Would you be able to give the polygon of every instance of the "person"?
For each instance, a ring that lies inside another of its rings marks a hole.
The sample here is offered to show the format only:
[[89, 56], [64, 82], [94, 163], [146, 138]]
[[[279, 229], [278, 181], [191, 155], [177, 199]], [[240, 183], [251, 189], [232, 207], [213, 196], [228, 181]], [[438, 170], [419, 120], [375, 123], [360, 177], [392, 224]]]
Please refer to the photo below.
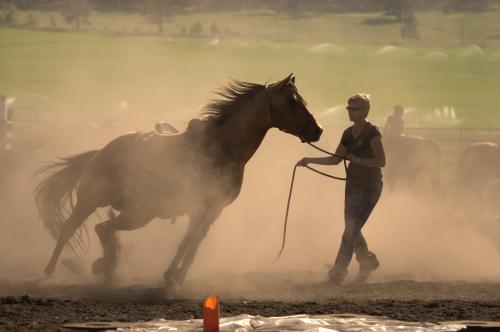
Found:
[[8, 117], [7, 100], [5, 95], [0, 95], [0, 135], [4, 136], [5, 131], [6, 133]]
[[403, 106], [399, 105], [395, 105], [393, 109], [393, 114], [387, 118], [386, 124], [383, 131], [384, 136], [391, 138], [402, 136], [404, 127], [404, 122], [403, 118], [404, 110]]
[[378, 128], [366, 120], [370, 109], [370, 100], [368, 94], [356, 94], [348, 99], [347, 111], [350, 119], [354, 124], [345, 130], [335, 153], [338, 156], [333, 156], [313, 158], [303, 158], [297, 165], [306, 166], [307, 164], [336, 165], [342, 162], [343, 158], [349, 160], [345, 190], [345, 203], [344, 210], [345, 226], [340, 247], [334, 265], [329, 272], [329, 279], [336, 284], [341, 283], [347, 274], [347, 269], [355, 252], [360, 267], [355, 282], [364, 282], [372, 271], [379, 267], [379, 263], [375, 254], [368, 249], [367, 243], [361, 231], [372, 211], [380, 198], [383, 186], [381, 168], [385, 166], [385, 155], [380, 132]]

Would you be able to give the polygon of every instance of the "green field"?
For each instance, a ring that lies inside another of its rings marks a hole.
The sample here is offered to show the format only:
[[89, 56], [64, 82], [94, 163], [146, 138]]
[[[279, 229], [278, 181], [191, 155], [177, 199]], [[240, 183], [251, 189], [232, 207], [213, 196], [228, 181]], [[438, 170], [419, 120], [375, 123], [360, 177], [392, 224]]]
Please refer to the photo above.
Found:
[[[193, 117], [212, 95], [212, 91], [230, 78], [263, 83], [280, 79], [291, 72], [296, 73], [299, 90], [308, 102], [312, 111], [327, 123], [344, 122], [346, 118], [341, 106], [350, 94], [366, 91], [372, 95], [373, 109], [372, 120], [381, 123], [395, 104], [399, 103], [414, 109], [406, 115], [408, 124], [416, 126], [500, 127], [500, 10], [483, 13], [444, 15], [440, 13], [428, 12], [418, 14], [422, 39], [418, 42], [402, 41], [399, 37], [399, 25], [380, 13], [307, 16], [296, 19], [264, 12], [246, 13], [209, 13], [180, 16], [168, 21], [165, 35], [155, 35], [155, 26], [139, 15], [112, 14], [106, 15], [95, 13], [90, 18], [91, 24], [76, 33], [58, 17], [60, 32], [43, 30], [49, 26], [48, 13], [36, 13], [39, 30], [0, 28], [0, 92], [15, 98], [15, 115], [18, 120], [33, 119], [37, 113], [43, 118], [73, 114], [100, 122], [121, 116], [120, 109], [126, 101], [127, 113], [144, 114], [179, 123]], [[208, 33], [195, 37], [180, 34], [197, 20], [206, 28], [214, 21], [224, 33], [216, 36]], [[464, 25], [464, 32], [460, 38], [460, 25]]]

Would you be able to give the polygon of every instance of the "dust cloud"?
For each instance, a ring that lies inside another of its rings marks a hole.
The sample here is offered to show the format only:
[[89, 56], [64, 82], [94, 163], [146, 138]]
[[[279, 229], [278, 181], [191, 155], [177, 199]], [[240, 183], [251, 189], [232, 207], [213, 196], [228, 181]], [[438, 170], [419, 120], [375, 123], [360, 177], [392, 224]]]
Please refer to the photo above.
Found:
[[[305, 282], [320, 282], [327, 278], [328, 265], [332, 264], [339, 246], [343, 229], [343, 182], [326, 179], [305, 169], [298, 170], [291, 206], [285, 252], [279, 261], [274, 261], [281, 245], [285, 208], [294, 163], [304, 156], [318, 156], [322, 154], [301, 143], [297, 138], [272, 129], [247, 167], [242, 190], [236, 201], [225, 209], [203, 242], [188, 276], [188, 283], [208, 279], [213, 284], [228, 282], [236, 294], [239, 287], [259, 288], [259, 284], [271, 278], [287, 280], [296, 279]], [[169, 86], [170, 94], [180, 93], [172, 100], [150, 101], [150, 95], [136, 96], [125, 104], [119, 97], [115, 98], [116, 109], [104, 113], [96, 123], [96, 113], [60, 112], [44, 117], [36, 127], [20, 129], [19, 135], [33, 136], [38, 146], [23, 153], [23, 143], [19, 143], [14, 161], [2, 178], [1, 196], [2, 228], [0, 235], [0, 262], [2, 281], [17, 282], [44, 279], [43, 270], [56, 243], [45, 230], [35, 208], [32, 191], [41, 178], [30, 179], [31, 174], [46, 161], [53, 161], [57, 157], [102, 147], [110, 140], [123, 132], [140, 130], [153, 131], [155, 121], [167, 120], [182, 130], [209, 97], [203, 86], [193, 90], [203, 92], [189, 94]], [[382, 265], [370, 279], [376, 282], [399, 280], [499, 280], [500, 274], [500, 248], [495, 238], [488, 235], [498, 231], [500, 223], [487, 222], [481, 217], [466, 219], [449, 217], [449, 197], [437, 196], [432, 193], [414, 193], [403, 185], [392, 191], [387, 188], [364, 229], [370, 249], [376, 253]], [[169, 221], [156, 219], [142, 229], [119, 233], [122, 249], [119, 267], [119, 281], [125, 284], [140, 283], [158, 285], [186, 229], [188, 217], [181, 217], [173, 224]], [[89, 265], [100, 256], [100, 245], [93, 229], [95, 224], [106, 218], [106, 209], [86, 220], [90, 243], [89, 254], [76, 259], [69, 249], [65, 251], [53, 278], [47, 282], [75, 283], [94, 282]], [[327, 127], [319, 145], [328, 150], [334, 150], [339, 140], [342, 129], [338, 127]], [[89, 109], [98, 108], [95, 96], [88, 91], [79, 99], [75, 98], [71, 103]], [[324, 169], [341, 177], [345, 173], [340, 165]], [[148, 107], [165, 110], [162, 116], [148, 112]], [[354, 258], [350, 268], [350, 279], [357, 269]], [[252, 282], [239, 282], [250, 278]], [[91, 88], [81, 85], [82, 90]]]

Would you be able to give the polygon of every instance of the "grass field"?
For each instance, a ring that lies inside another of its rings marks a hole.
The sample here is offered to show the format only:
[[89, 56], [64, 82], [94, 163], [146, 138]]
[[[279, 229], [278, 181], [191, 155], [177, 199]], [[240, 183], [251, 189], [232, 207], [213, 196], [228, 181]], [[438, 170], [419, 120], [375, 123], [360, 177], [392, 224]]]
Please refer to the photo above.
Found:
[[[444, 15], [432, 12], [418, 14], [422, 39], [418, 42], [403, 42], [399, 37], [399, 25], [380, 13], [307, 16], [295, 19], [263, 12], [253, 13], [209, 13], [174, 17], [166, 26], [166, 35], [154, 35], [155, 27], [141, 15], [109, 14], [94, 14], [90, 19], [92, 24], [84, 27], [82, 32], [74, 32], [58, 18], [60, 32], [42, 30], [49, 25], [48, 14], [35, 13], [40, 30], [0, 28], [0, 92], [16, 98], [15, 109], [17, 119], [33, 119], [36, 111], [41, 117], [72, 115], [103, 121], [124, 115], [123, 110], [135, 114], [145, 114], [179, 123], [185, 122], [196, 114], [212, 95], [212, 91], [231, 77], [247, 81], [261, 82], [278, 80], [291, 72], [296, 73], [299, 90], [310, 104], [311, 110], [325, 122], [336, 123], [346, 121], [342, 106], [349, 95], [363, 91], [372, 94], [373, 108], [372, 120], [381, 124], [394, 104], [399, 103], [414, 109], [406, 115], [408, 124], [418, 126], [465, 126], [500, 127], [500, 19], [500, 10], [483, 13]], [[180, 32], [199, 20], [206, 29], [211, 22], [216, 22], [221, 30], [228, 32], [216, 37], [207, 33], [197, 37], [182, 36]], [[465, 26], [462, 41], [460, 35], [460, 24]]]

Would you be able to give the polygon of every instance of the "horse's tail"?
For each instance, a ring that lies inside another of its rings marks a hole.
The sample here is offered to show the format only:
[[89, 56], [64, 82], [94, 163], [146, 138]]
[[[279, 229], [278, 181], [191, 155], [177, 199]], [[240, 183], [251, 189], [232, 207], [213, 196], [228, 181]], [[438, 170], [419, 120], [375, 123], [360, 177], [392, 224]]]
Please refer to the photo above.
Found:
[[[52, 174], [40, 182], [34, 190], [34, 197], [40, 215], [46, 228], [53, 238], [57, 240], [62, 226], [71, 211], [74, 207], [74, 192], [77, 187], [82, 174], [89, 162], [100, 150], [94, 150], [61, 159], [57, 162], [52, 162], [42, 167], [35, 172], [34, 176], [51, 171]], [[81, 229], [75, 233], [74, 237], [70, 240], [69, 245], [76, 254], [76, 248], [86, 251], [88, 241], [83, 241], [83, 233]], [[88, 231], [83, 227], [84, 231], [88, 238]]]

